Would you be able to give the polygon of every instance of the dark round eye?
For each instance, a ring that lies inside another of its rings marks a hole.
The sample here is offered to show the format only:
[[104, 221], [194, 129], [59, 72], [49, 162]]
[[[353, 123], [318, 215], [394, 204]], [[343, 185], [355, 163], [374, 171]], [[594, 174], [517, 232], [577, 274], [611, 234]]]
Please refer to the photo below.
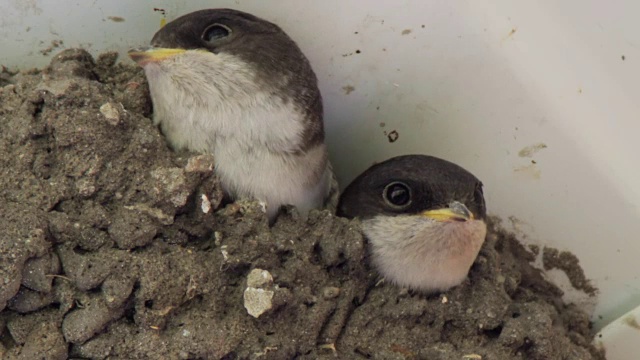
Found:
[[388, 184], [384, 189], [383, 194], [383, 198], [386, 203], [390, 206], [394, 208], [403, 208], [407, 206], [411, 203], [411, 190], [408, 185], [402, 182], [397, 181]]
[[215, 41], [227, 37], [231, 33], [231, 29], [225, 25], [219, 24], [213, 24], [206, 28], [202, 36], [202, 40], [209, 42]]

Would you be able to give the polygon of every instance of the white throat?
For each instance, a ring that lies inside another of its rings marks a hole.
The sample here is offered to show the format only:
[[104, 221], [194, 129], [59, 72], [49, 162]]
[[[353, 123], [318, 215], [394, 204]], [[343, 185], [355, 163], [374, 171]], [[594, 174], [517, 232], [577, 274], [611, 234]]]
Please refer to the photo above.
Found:
[[473, 220], [462, 222], [440, 222], [418, 215], [379, 216], [363, 221], [363, 230], [370, 242], [374, 263], [379, 271], [386, 279], [400, 286], [429, 292], [445, 290], [459, 284], [464, 280], [482, 245], [486, 235], [486, 225], [485, 221]]

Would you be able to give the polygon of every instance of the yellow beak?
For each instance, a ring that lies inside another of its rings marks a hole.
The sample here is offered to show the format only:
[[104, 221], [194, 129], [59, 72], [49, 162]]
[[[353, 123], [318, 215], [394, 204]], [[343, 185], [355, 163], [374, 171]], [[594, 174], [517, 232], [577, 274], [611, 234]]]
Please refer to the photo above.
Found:
[[462, 222], [474, 219], [474, 216], [465, 205], [459, 202], [455, 201], [451, 203], [450, 202], [449, 207], [445, 208], [423, 211], [420, 215], [427, 217], [436, 221], [446, 222], [450, 222], [455, 221]]
[[182, 49], [162, 48], [152, 48], [140, 49], [134, 49], [129, 51], [128, 54], [131, 59], [137, 63], [142, 66], [148, 63], [153, 62], [158, 62], [171, 57], [184, 53], [186, 50]]

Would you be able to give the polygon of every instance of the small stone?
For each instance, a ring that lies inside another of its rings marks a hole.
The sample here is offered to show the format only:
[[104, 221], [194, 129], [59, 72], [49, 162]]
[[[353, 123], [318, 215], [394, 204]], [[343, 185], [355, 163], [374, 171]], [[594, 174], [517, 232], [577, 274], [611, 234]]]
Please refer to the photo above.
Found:
[[204, 173], [213, 172], [215, 164], [213, 155], [209, 154], [202, 154], [189, 158], [189, 159], [185, 168], [185, 172], [195, 172]]
[[244, 293], [244, 306], [250, 316], [257, 318], [269, 310], [273, 307], [273, 303], [274, 291], [269, 290], [252, 288], [253, 287], [248, 287]]
[[159, 168], [151, 171], [151, 176], [156, 181], [152, 190], [157, 196], [161, 196], [169, 200], [173, 206], [178, 207], [184, 206], [187, 202], [190, 192], [187, 183], [185, 172], [182, 168]]
[[205, 194], [202, 194], [201, 197], [202, 202], [201, 207], [202, 212], [205, 213], [205, 214], [210, 212], [211, 208], [211, 203], [208, 198]]
[[214, 234], [214, 243], [216, 246], [220, 246], [223, 237], [221, 232], [217, 231], [215, 231]]
[[247, 284], [248, 288], [263, 288], [272, 284], [273, 282], [273, 277], [268, 271], [260, 269], [253, 269], [249, 274], [247, 278]]
[[340, 293], [340, 288], [336, 287], [325, 287], [323, 290], [323, 297], [328, 300], [328, 299], [332, 299], [338, 297]]
[[121, 115], [124, 114], [124, 108], [122, 104], [118, 104], [111, 102], [109, 102], [104, 104], [100, 107], [100, 111], [107, 121], [111, 125], [115, 126], [119, 124], [121, 120]]
[[225, 262], [229, 259], [229, 254], [227, 250], [227, 245], [223, 245], [219, 248], [221, 249], [221, 253]]
[[79, 195], [85, 198], [89, 197], [95, 193], [96, 191], [95, 183], [93, 178], [88, 179], [84, 178], [83, 179], [79, 179], [76, 184], [76, 189]]

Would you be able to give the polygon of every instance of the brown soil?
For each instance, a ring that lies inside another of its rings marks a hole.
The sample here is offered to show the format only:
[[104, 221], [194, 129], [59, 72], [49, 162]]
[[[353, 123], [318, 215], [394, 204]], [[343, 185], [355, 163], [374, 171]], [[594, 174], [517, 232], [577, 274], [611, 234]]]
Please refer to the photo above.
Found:
[[[592, 338], [588, 316], [573, 305], [563, 304], [560, 291], [529, 264], [535, 256], [494, 224], [466, 282], [446, 293], [426, 296], [383, 283], [368, 265], [366, 247], [357, 222], [335, 217], [326, 211], [312, 212], [308, 220], [300, 219], [293, 210], [284, 211], [271, 229], [259, 203], [241, 202], [221, 207], [222, 196], [209, 156], [171, 152], [149, 118], [151, 109], [145, 77], [138, 68], [117, 64], [115, 54], [106, 54], [95, 60], [83, 50], [66, 50], [56, 56], [47, 69], [0, 75], [0, 357], [4, 359], [334, 359], [604, 359], [590, 345]], [[270, 295], [271, 301], [258, 318], [249, 315], [244, 303], [252, 296]], [[274, 280], [267, 279], [247, 290], [247, 277], [253, 269], [266, 269]]]

